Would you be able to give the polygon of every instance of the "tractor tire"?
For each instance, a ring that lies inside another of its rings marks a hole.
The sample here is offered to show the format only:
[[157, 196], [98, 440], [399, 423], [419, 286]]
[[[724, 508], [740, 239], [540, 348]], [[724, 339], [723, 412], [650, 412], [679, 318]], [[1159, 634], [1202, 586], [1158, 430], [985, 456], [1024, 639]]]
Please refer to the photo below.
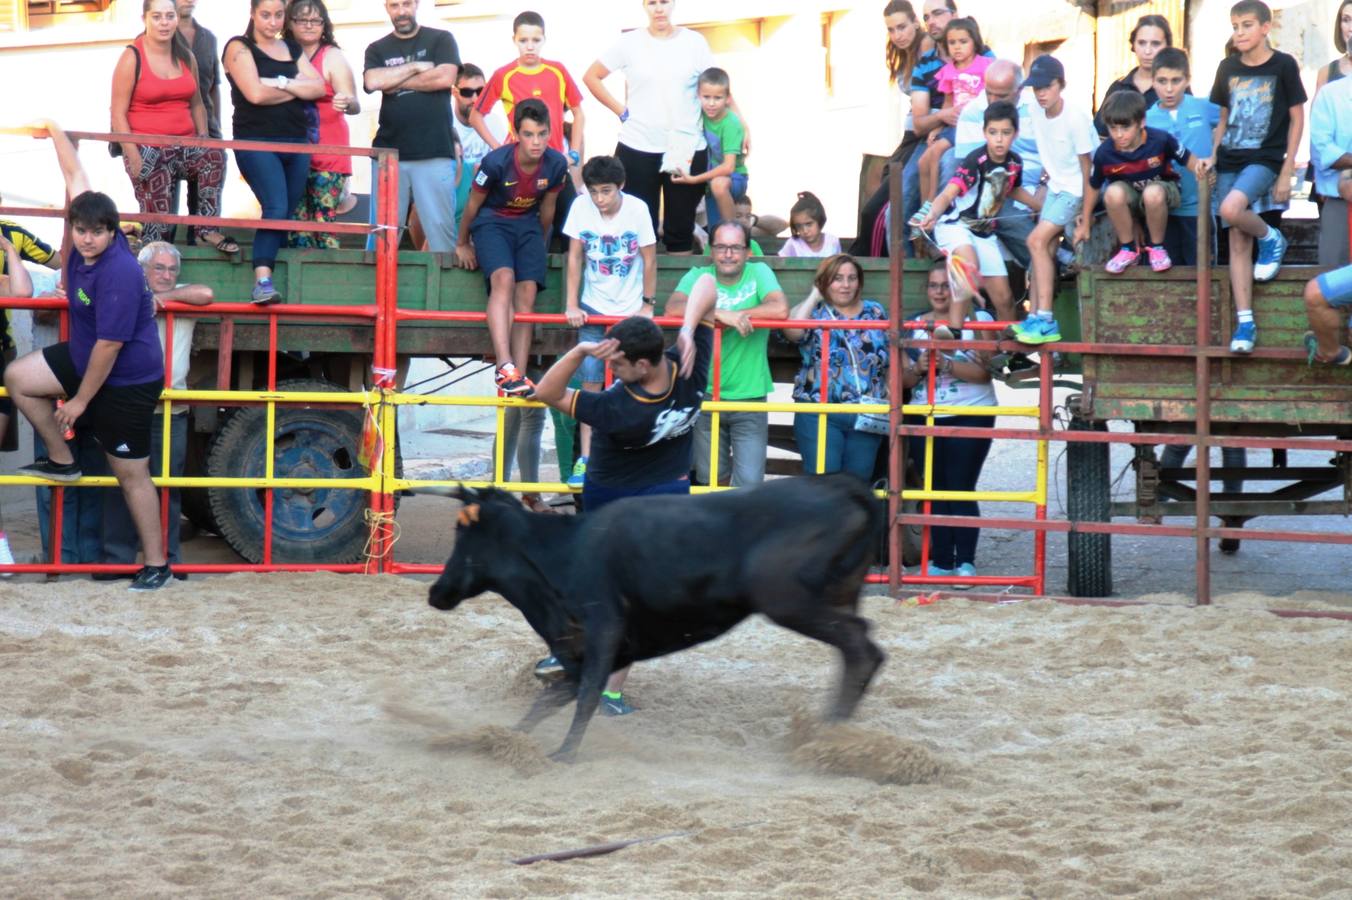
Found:
[[[1106, 522], [1110, 520], [1111, 478], [1108, 444], [1069, 442], [1067, 449], [1067, 514], [1071, 522]], [[1105, 597], [1112, 594], [1111, 536], [1107, 534], [1088, 534], [1071, 532], [1068, 536], [1068, 594], [1077, 597]], [[1107, 431], [1107, 423], [1073, 416], [1068, 430], [1077, 431]]]
[[[274, 489], [272, 561], [278, 563], [354, 563], [363, 559], [369, 532], [365, 519], [370, 497], [366, 492], [327, 487], [310, 489]], [[275, 477], [354, 478], [367, 474], [358, 461], [364, 418], [361, 408], [317, 409], [289, 404], [276, 408]], [[265, 474], [266, 408], [249, 406], [233, 413], [214, 437], [207, 459], [207, 474], [212, 477], [261, 477]], [[265, 492], [262, 488], [208, 488], [211, 511], [220, 535], [244, 559], [255, 564], [263, 560]], [[343, 388], [326, 381], [296, 380], [279, 383], [278, 391], [319, 392], [346, 392]]]

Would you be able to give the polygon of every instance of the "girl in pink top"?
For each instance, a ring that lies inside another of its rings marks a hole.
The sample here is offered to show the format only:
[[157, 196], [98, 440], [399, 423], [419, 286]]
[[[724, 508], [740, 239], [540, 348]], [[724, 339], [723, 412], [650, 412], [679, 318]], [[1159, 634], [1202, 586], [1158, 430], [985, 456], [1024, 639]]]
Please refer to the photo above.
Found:
[[[197, 65], [190, 48], [178, 31], [178, 17], [174, 0], [143, 0], [144, 32], [124, 49], [113, 72], [111, 96], [111, 129], [116, 132], [175, 137], [207, 137], [207, 114], [197, 86]], [[176, 212], [177, 180], [195, 182], [199, 199], [198, 214], [218, 217], [221, 188], [225, 173], [224, 151], [219, 148], [145, 145], [127, 142], [118, 145], [141, 212], [168, 215]], [[239, 252], [239, 245], [213, 225], [197, 230], [199, 239], [228, 256]], [[142, 232], [145, 243], [162, 240], [173, 226], [160, 223], [146, 223]]]
[[800, 192], [797, 200], [791, 209], [789, 219], [791, 236], [779, 250], [778, 255], [785, 258], [800, 257], [826, 258], [841, 253], [841, 245], [838, 237], [825, 232], [826, 214], [823, 206], [818, 198], [810, 192]]
[[[937, 78], [937, 89], [944, 97], [943, 108], [960, 112], [970, 101], [983, 94], [985, 73], [993, 60], [985, 55], [986, 49], [975, 20], [970, 18], [955, 18], [946, 27], [941, 40], [948, 53], [949, 61], [939, 72]], [[919, 161], [921, 198], [930, 202], [943, 186], [938, 184], [941, 161], [944, 155], [955, 143], [955, 127], [949, 126], [930, 133], [929, 145]]]
[[[349, 145], [349, 131], [346, 117], [358, 114], [360, 110], [353, 72], [334, 39], [332, 22], [323, 0], [292, 0], [286, 12], [286, 33], [297, 43], [326, 83], [325, 95], [313, 104], [318, 121], [318, 144], [341, 146]], [[352, 172], [352, 156], [311, 154], [306, 190], [293, 216], [299, 221], [334, 222]], [[337, 236], [319, 232], [292, 232], [289, 241], [293, 247], [337, 249], [339, 245]]]

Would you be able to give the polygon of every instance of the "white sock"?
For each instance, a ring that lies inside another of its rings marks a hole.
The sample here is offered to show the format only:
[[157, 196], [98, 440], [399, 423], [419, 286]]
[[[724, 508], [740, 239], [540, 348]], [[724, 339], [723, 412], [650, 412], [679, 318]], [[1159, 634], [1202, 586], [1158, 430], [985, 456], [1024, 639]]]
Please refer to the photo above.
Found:
[[1054, 317], [1052, 310], [1039, 310], [1037, 313], [1038, 318], [1048, 321], [1052, 321]]
[[1241, 324], [1254, 322], [1253, 310], [1237, 310], [1237, 321]]

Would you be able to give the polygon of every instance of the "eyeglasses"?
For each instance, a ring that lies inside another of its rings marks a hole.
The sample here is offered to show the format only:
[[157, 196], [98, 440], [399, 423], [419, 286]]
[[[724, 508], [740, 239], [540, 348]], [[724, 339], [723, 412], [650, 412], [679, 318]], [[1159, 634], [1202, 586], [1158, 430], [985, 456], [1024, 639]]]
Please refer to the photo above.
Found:
[[472, 98], [479, 95], [484, 89], [484, 87], [479, 87], [477, 88], [457, 88], [457, 91], [460, 96], [466, 98]]
[[300, 18], [292, 20], [293, 25], [309, 27], [322, 27], [325, 21], [321, 18], [312, 18], [298, 19]]
[[714, 253], [726, 255], [737, 254], [745, 251], [749, 248], [745, 245], [713, 244], [712, 249]]
[[951, 290], [950, 285], [946, 282], [931, 282], [927, 283], [927, 289], [930, 291], [935, 291], [946, 292]]

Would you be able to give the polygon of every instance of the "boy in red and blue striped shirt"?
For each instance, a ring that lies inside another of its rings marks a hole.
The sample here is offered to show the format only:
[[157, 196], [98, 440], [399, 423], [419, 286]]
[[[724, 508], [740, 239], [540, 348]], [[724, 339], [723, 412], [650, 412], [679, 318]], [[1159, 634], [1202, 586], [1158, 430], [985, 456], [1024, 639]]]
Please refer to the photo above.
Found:
[[[1187, 151], [1169, 132], [1145, 126], [1145, 99], [1135, 92], [1119, 91], [1106, 98], [1100, 115], [1108, 128], [1110, 140], [1100, 145], [1093, 157], [1083, 209], [1092, 211], [1100, 195], [1121, 246], [1104, 267], [1111, 274], [1119, 274], [1139, 260], [1141, 254], [1136, 239], [1138, 224], [1143, 221], [1147, 239], [1146, 252], [1153, 272], [1164, 272], [1174, 265], [1164, 245], [1169, 213], [1181, 203], [1180, 177], [1175, 165], [1184, 165], [1202, 177], [1209, 162]], [[1093, 215], [1085, 215], [1077, 227], [1074, 238], [1077, 243], [1088, 238]]]

